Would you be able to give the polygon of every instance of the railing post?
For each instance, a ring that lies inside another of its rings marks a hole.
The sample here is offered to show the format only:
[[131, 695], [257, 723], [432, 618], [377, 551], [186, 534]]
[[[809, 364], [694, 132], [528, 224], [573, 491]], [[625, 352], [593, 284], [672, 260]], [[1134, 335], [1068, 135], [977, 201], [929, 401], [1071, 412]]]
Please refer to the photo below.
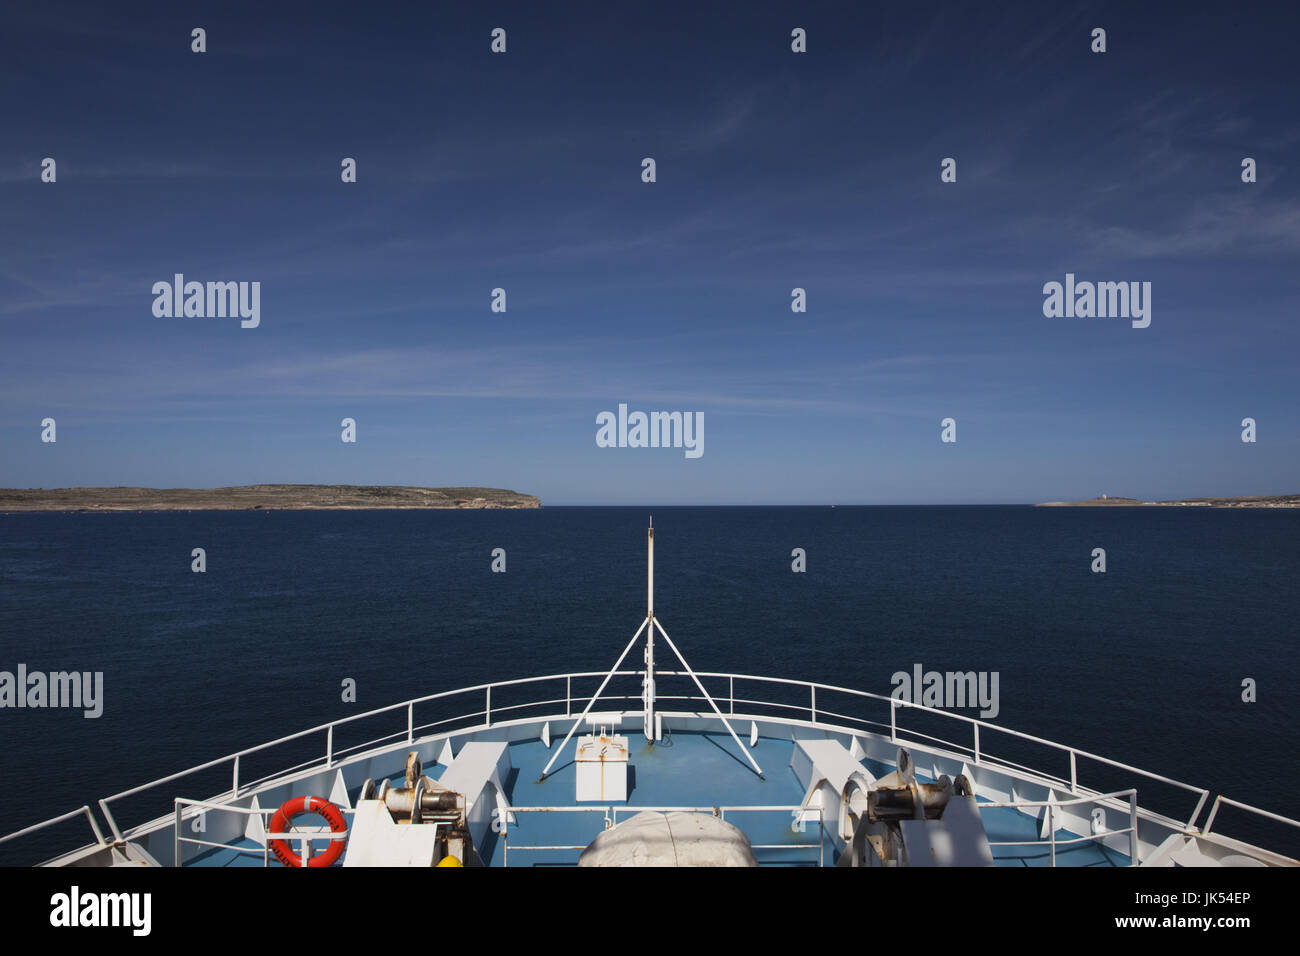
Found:
[[1070, 774], [1071, 788], [1072, 792], [1077, 792], [1077, 766], [1076, 753], [1072, 748], [1070, 751]]
[[1050, 843], [1050, 866], [1054, 868], [1056, 864], [1055, 829], [1054, 823], [1053, 804], [1049, 802], [1047, 805], [1047, 815]]
[[112, 834], [115, 840], [120, 842], [124, 839], [123, 835], [109, 809], [108, 804], [109, 798], [102, 798], [98, 801], [101, 812], [108, 823]]
[[[1200, 797], [1188, 821], [1187, 826], [1188, 829], [1193, 829], [1195, 821], [1199, 815], [1209, 796], [1209, 790], [1202, 790]], [[1208, 834], [1208, 825], [1206, 831]]]
[[729, 675], [729, 714], [734, 715], [735, 711], [734, 710], [735, 699], [734, 690], [734, 675]]
[[817, 719], [816, 706], [816, 686], [810, 686], [811, 694], [811, 722], [815, 724]]
[[326, 754], [326, 761], [325, 765], [327, 769], [331, 767], [333, 762], [333, 747], [334, 727], [331, 723], [327, 729]]
[[566, 675], [566, 708], [565, 712], [566, 720], [571, 714], [571, 700], [572, 696], [571, 691], [571, 675]]
[[407, 706], [407, 740], [408, 744], [413, 742], [413, 713], [414, 701], [410, 701]]
[[86, 804], [83, 808], [95, 837], [98, 844], [102, 845], [106, 842], [102, 832], [89, 806]]
[[180, 798], [175, 798], [174, 803], [174, 866], [181, 867], [181, 843], [182, 815], [182, 806]]
[[[976, 722], [972, 724], [974, 731], [974, 762], [978, 765], [980, 761], [981, 754], [980, 749], [980, 724]], [[974, 781], [970, 781], [971, 784], [974, 785]]]
[[896, 721], [896, 698], [890, 697], [890, 722], [891, 734], [890, 738], [892, 744], [897, 742]]
[[1130, 794], [1130, 808], [1129, 812], [1130, 828], [1130, 855], [1131, 861], [1130, 865], [1135, 867], [1139, 865], [1139, 845], [1137, 825], [1137, 803], [1136, 788]]
[[239, 792], [240, 758], [237, 753], [233, 760], [232, 783], [232, 796], [237, 797]]
[[486, 689], [485, 718], [485, 726], [491, 726], [491, 692], [492, 688], [490, 684]]
[[1221, 794], [1216, 797], [1214, 802], [1211, 806], [1211, 810], [1201, 830], [1202, 835], [1209, 835], [1220, 805], [1222, 798]]

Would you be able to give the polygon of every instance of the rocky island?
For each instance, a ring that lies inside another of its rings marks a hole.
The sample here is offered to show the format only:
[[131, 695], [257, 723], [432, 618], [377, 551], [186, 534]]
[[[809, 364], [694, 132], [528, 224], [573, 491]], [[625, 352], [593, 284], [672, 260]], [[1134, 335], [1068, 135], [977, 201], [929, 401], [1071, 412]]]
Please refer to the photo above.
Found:
[[94, 487], [47, 489], [0, 489], [0, 512], [33, 511], [113, 511], [240, 510], [469, 509], [538, 508], [542, 505], [537, 497], [501, 489], [474, 487], [428, 488], [423, 487], [285, 484], [263, 484], [206, 489], [159, 489], [136, 487]]
[[1103, 495], [1097, 498], [1082, 501], [1041, 503], [1038, 507], [1093, 507], [1158, 506], [1233, 508], [1300, 508], [1300, 495], [1247, 496], [1235, 497], [1214, 497], [1156, 501]]

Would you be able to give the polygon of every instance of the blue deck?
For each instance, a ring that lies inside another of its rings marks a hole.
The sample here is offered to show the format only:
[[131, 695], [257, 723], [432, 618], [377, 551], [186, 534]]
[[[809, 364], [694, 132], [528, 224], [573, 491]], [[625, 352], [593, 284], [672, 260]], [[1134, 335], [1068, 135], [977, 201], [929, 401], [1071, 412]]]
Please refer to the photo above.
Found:
[[[796, 807], [803, 799], [803, 790], [790, 766], [792, 742], [762, 738], [752, 752], [766, 774], [758, 778], [728, 734], [678, 733], [651, 747], [638, 735], [630, 735], [628, 808], [665, 806], [698, 808], [763, 805]], [[523, 846], [587, 845], [604, 827], [604, 816], [599, 813], [520, 813], [509, 830], [509, 865], [574, 865], [581, 851], [526, 851]], [[810, 822], [801, 834], [790, 829], [794, 819], [791, 811], [755, 812], [725, 812], [724, 818], [744, 831], [752, 844], [780, 847], [754, 850], [759, 863], [773, 865], [817, 865], [819, 859], [817, 825]], [[553, 752], [535, 741], [510, 748], [517, 776], [511, 795], [512, 806], [571, 806], [575, 804], [575, 767], [571, 760], [557, 764], [544, 782], [536, 781]], [[492, 865], [503, 865], [503, 852], [493, 852]], [[617, 819], [625, 820], [636, 811], [620, 812]]]
[[[788, 740], [761, 738], [752, 752], [766, 774], [759, 779], [727, 734], [677, 732], [653, 747], [630, 732], [629, 790], [627, 803], [619, 805], [618, 821], [628, 819], [638, 807], [682, 807], [797, 806], [805, 792], [790, 765], [794, 745]], [[477, 849], [490, 866], [530, 866], [574, 866], [581, 849], [539, 850], [528, 847], [586, 847], [605, 827], [604, 812], [518, 812], [505, 840], [494, 833]], [[724, 818], [745, 832], [761, 865], [830, 866], [836, 861], [829, 836], [822, 856], [816, 822], [806, 824], [802, 833], [793, 830], [791, 811], [724, 811]], [[555, 753], [537, 739], [510, 744], [513, 773], [504, 784], [512, 807], [577, 807], [572, 742], [544, 782], [537, 782], [542, 769]], [[1039, 821], [1010, 808], [990, 808], [981, 813], [990, 842], [1037, 840]], [[1128, 866], [1128, 857], [1092, 842], [1057, 847], [1057, 866]], [[243, 838], [226, 850], [212, 850], [187, 865], [208, 866], [263, 866], [260, 844]], [[1050, 853], [1046, 844], [1024, 847], [993, 847], [998, 866], [1050, 866]], [[894, 769], [869, 759], [865, 765], [878, 777]], [[446, 768], [428, 766], [425, 772], [436, 779]], [[1058, 829], [1057, 840], [1071, 839], [1079, 835]], [[401, 785], [401, 769], [390, 779]], [[240, 854], [235, 848], [258, 851]]]

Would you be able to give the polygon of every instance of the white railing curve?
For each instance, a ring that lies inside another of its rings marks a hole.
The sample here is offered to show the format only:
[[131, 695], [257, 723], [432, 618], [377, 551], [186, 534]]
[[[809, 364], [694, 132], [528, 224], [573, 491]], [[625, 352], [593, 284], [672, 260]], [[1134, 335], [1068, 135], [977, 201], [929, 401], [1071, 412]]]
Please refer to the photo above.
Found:
[[[213, 797], [215, 801], [234, 799], [255, 786], [298, 771], [333, 767], [342, 760], [386, 746], [413, 743], [424, 736], [481, 730], [511, 719], [520, 710], [551, 707], [571, 718], [575, 701], [585, 702], [584, 694], [575, 695], [573, 680], [601, 679], [607, 672], [586, 672], [554, 674], [487, 683], [430, 694], [360, 713], [268, 741], [100, 799], [98, 805], [112, 838], [106, 841], [88, 805], [0, 838], [0, 845], [81, 815], [88, 819], [97, 844], [122, 843], [157, 820], [123, 830], [113, 816], [111, 804], [153, 790], [196, 773], [226, 765], [230, 767], [231, 790]], [[1209, 791], [1105, 757], [991, 723], [984, 720], [887, 696], [831, 684], [736, 673], [699, 671], [698, 678], [726, 681], [727, 714], [804, 722], [831, 729], [887, 734], [892, 744], [948, 748], [963, 756], [969, 752], [974, 764], [1031, 773], [1060, 783], [1075, 794], [1096, 798], [1097, 794], [1079, 784], [1078, 759], [1083, 758], [1197, 795], [1196, 806], [1185, 822], [1171, 821], [1190, 833], [1198, 833], [1195, 823], [1211, 796]], [[324, 734], [322, 756], [252, 781], [241, 779], [241, 759], [316, 734]], [[986, 748], [988, 731], [1059, 751], [1068, 757], [1068, 776], [1058, 776], [991, 756]], [[970, 725], [970, 744], [934, 737], [899, 727], [899, 714], [912, 709]], [[387, 735], [338, 750], [335, 730], [361, 720], [404, 711], [404, 726]], [[416, 723], [415, 707], [430, 702], [474, 693], [482, 694], [481, 709], [423, 724]], [[840, 693], [853, 698], [878, 702], [888, 707], [888, 723], [835, 712], [826, 696]], [[737, 681], [802, 689], [806, 696], [802, 705], [736, 696]], [[503, 705], [501, 689], [563, 680], [565, 696]], [[1207, 834], [1222, 803], [1267, 819], [1299, 827], [1299, 821], [1219, 796], [1202, 831]], [[623, 701], [632, 705], [624, 713], [640, 715], [641, 695], [608, 693], [601, 696], [604, 701]], [[703, 703], [706, 699], [698, 694], [655, 695], [659, 702]], [[737, 712], [737, 705], [750, 705], [790, 713], [778, 719], [770, 714]], [[683, 671], [656, 670], [658, 678], [687, 676]], [[614, 671], [617, 677], [643, 677], [643, 670]], [[522, 719], [541, 719], [545, 713]]]

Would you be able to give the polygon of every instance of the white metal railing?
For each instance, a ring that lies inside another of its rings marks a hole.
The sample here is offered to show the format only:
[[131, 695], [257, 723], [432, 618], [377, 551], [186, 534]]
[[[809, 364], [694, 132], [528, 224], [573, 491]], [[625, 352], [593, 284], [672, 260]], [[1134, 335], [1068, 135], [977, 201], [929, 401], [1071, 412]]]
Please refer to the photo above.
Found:
[[[919, 709], [969, 723], [972, 727], [973, 745], [971, 749], [975, 764], [993, 763], [1039, 775], [1041, 771], [999, 758], [987, 760], [980, 747], [980, 727], [1056, 750], [1068, 755], [1070, 772], [1068, 786], [1071, 792], [1079, 792], [1077, 762], [1080, 757], [1144, 777], [1198, 795], [1197, 803], [1183, 826], [1191, 829], [1209, 797], [1209, 791], [1170, 778], [1085, 751], [1021, 732], [1007, 729], [970, 717], [891, 698], [891, 726], [896, 726], [895, 712], [898, 707]], [[947, 746], [947, 741], [921, 734], [915, 735]], [[898, 737], [895, 729], [894, 741], [903, 744], [909, 742]], [[1062, 784], [1067, 783], [1066, 778], [1057, 777]]]
[[[488, 683], [428, 695], [354, 715], [281, 737], [190, 768], [104, 798], [97, 802], [115, 840], [125, 840], [140, 827], [121, 831], [110, 809], [110, 803], [146, 792], [191, 775], [227, 764], [231, 766], [232, 780], [231, 789], [221, 796], [231, 798], [267, 780], [312, 767], [331, 768], [344, 756], [351, 756], [390, 742], [415, 742], [416, 733], [481, 717], [480, 727], [491, 726], [493, 713], [491, 702], [492, 689], [540, 682], [549, 680], [600, 677], [602, 672], [578, 672]], [[324, 732], [325, 736], [325, 752], [323, 764], [315, 760], [304, 762], [250, 782], [240, 780], [240, 758]], [[406, 712], [406, 733], [393, 733], [336, 751], [333, 742], [336, 728], [400, 709]], [[416, 726], [413, 709], [419, 704], [477, 692], [484, 693], [484, 709]], [[557, 699], [530, 702], [498, 708], [497, 715], [507, 711], [558, 704]], [[566, 702], [566, 717], [571, 710], [571, 683]]]
[[1219, 795], [1215, 800], [1201, 832], [1206, 835], [1210, 834], [1213, 823], [1218, 813], [1221, 804], [1250, 812], [1274, 821], [1280, 822], [1291, 826], [1300, 828], [1300, 821], [1277, 814]]
[[0, 844], [11, 841], [48, 828], [71, 819], [84, 815], [88, 821], [95, 838], [96, 845], [105, 845], [105, 839], [89, 805], [83, 805], [82, 807], [15, 832], [0, 838]]
[[[573, 672], [487, 683], [427, 695], [346, 717], [245, 749], [101, 799], [97, 802], [115, 843], [166, 822], [165, 815], [122, 830], [109, 807], [116, 802], [157, 789], [197, 773], [227, 766], [231, 775], [231, 788], [212, 799], [229, 801], [269, 781], [306, 769], [328, 769], [347, 759], [440, 733], [462, 733], [485, 729], [503, 721], [554, 716], [553, 712], [537, 713], [540, 708], [557, 708], [563, 703], [565, 717], [571, 717], [575, 700], [573, 680], [602, 679], [608, 672]], [[726, 712], [735, 715], [737, 705], [750, 705], [785, 714], [784, 719], [887, 735], [892, 744], [943, 748], [978, 765], [1023, 772], [1095, 797], [1079, 780], [1079, 758], [1141, 776], [1198, 796], [1195, 808], [1184, 823], [1143, 809], [1139, 814], [1191, 832], [1210, 795], [1207, 790], [1104, 757], [975, 718], [874, 693], [833, 685], [782, 678], [721, 672], [695, 672], [700, 679], [726, 680]], [[323, 735], [323, 755], [251, 781], [241, 778], [241, 759], [314, 735]], [[1068, 778], [990, 755], [986, 745], [989, 732], [1056, 750], [1068, 759]], [[899, 728], [900, 711], [915, 710], [968, 725], [971, 736], [968, 744]], [[336, 730], [384, 714], [404, 715], [403, 727], [385, 735], [342, 748], [336, 746]], [[493, 691], [561, 680], [565, 685], [564, 696], [493, 707]], [[460, 715], [416, 723], [417, 706], [464, 695], [481, 695], [481, 706]], [[826, 697], [837, 694], [888, 706], [888, 722], [832, 711]], [[737, 681], [798, 689], [807, 696], [805, 704], [737, 696]], [[88, 806], [0, 838], [0, 843], [11, 841], [84, 813], [94, 829], [97, 843], [106, 843]], [[1219, 801], [1266, 819], [1300, 827], [1299, 821], [1220, 797]], [[641, 715], [641, 695], [607, 693], [600, 700], [630, 703], [624, 714]], [[691, 693], [672, 695], [657, 693], [657, 701], [703, 704], [705, 697]], [[614, 671], [617, 677], [641, 677], [643, 670]], [[685, 672], [657, 670], [657, 677], [686, 677]], [[772, 713], [756, 712], [741, 715], [771, 719]], [[712, 711], [689, 710], [705, 717]], [[577, 700], [584, 703], [589, 695], [578, 694]], [[528, 710], [536, 712], [523, 718], [519, 712]]]
[[[1065, 800], [997, 802], [977, 803], [977, 810], [1004, 808], [1047, 807], [1047, 837], [1029, 841], [989, 841], [990, 847], [1037, 846], [1047, 843], [1050, 849], [1050, 866], [1056, 867], [1056, 849], [1058, 845], [1070, 845], [1088, 842], [1124, 834], [1129, 834], [1129, 847], [1130, 867], [1139, 866], [1139, 850], [1137, 826], [1138, 817], [1137, 794], [1136, 787], [1126, 790]], [[1058, 808], [1084, 803], [1096, 804], [1105, 801], [1128, 800], [1129, 826], [1118, 830], [1106, 830], [1086, 836], [1062, 840], [1056, 838], [1055, 812]]]
[[[300, 844], [300, 855], [305, 863], [309, 857], [307, 846], [313, 842], [338, 840], [346, 838], [343, 834], [334, 832], [327, 827], [296, 828], [281, 834], [270, 834], [268, 817], [279, 811], [271, 808], [251, 808], [187, 798], [175, 798], [173, 841], [175, 866], [182, 866], [182, 844], [196, 845], [248, 855], [259, 855], [263, 857], [263, 867], [269, 867], [270, 845], [274, 840], [292, 840]], [[184, 819], [193, 819], [209, 811], [221, 811], [246, 816], [263, 816], [262, 823], [265, 837], [262, 848], [242, 847], [182, 835]], [[355, 809], [340, 807], [340, 811], [345, 817], [355, 815]], [[198, 807], [202, 814], [185, 814], [185, 807]]]
[[[783, 805], [679, 806], [620, 806], [614, 805], [572, 806], [509, 807], [509, 815], [536, 813], [602, 813], [604, 818], [604, 829], [608, 830], [617, 824], [619, 815], [633, 815], [644, 812], [671, 812], [708, 813], [725, 822], [727, 813], [771, 813], [780, 812], [794, 815], [816, 812], [818, 816], [818, 843], [749, 844], [752, 850], [818, 850], [818, 867], [824, 866], [825, 829], [824, 812], [821, 807], [802, 807], [798, 805]], [[503, 866], [508, 867], [510, 850], [521, 851], [583, 851], [590, 843], [565, 845], [512, 844], [509, 839], [509, 823], [502, 832]], [[802, 833], [802, 823], [796, 815], [796, 822], [790, 826]]]

